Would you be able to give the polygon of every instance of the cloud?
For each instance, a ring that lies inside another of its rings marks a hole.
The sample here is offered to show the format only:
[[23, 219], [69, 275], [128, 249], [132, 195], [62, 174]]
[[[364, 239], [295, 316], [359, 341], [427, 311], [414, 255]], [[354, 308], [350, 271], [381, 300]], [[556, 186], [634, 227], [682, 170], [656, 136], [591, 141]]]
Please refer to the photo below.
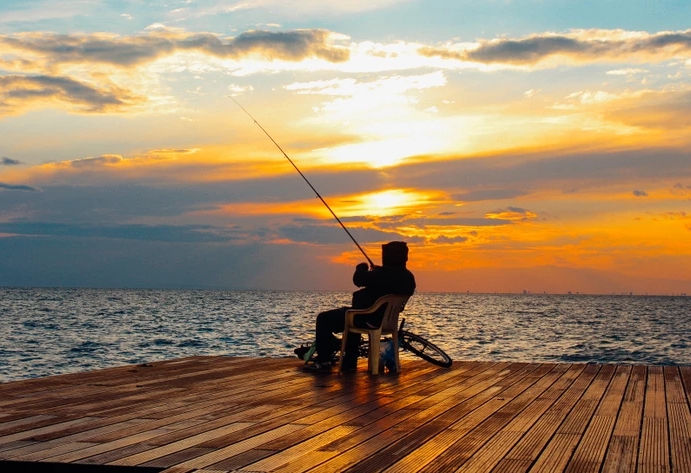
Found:
[[2, 157], [0, 164], [5, 165], [18, 165], [22, 164], [20, 161], [12, 159], [8, 157]]
[[548, 152], [526, 153], [508, 151], [492, 156], [473, 158], [448, 156], [448, 160], [443, 162], [427, 160], [386, 170], [392, 180], [402, 187], [444, 189], [448, 191], [473, 189], [477, 187], [497, 189], [503, 188], [514, 189], [521, 188], [534, 190], [541, 189], [560, 189], [565, 192], [574, 189], [601, 188], [616, 182], [620, 184], [631, 183], [636, 186], [642, 180], [691, 178], [691, 156], [687, 150], [661, 147], [623, 150], [616, 152], [606, 152], [587, 151], [556, 155]]
[[458, 194], [454, 194], [451, 196], [454, 200], [466, 202], [507, 199], [511, 199], [529, 194], [529, 192], [525, 191], [510, 189], [482, 189]]
[[110, 164], [118, 164], [124, 161], [122, 157], [118, 155], [104, 155], [94, 158], [87, 158], [77, 159], [65, 162], [70, 166], [77, 169], [82, 168], [95, 168]]
[[[278, 230], [279, 237], [286, 238], [294, 242], [321, 244], [331, 244], [348, 243], [350, 239], [340, 226], [336, 224], [329, 224], [325, 225], [283, 225]], [[368, 228], [347, 228], [353, 236], [360, 243], [373, 243], [397, 240], [406, 240], [410, 241], [410, 238], [397, 232], [392, 232], [384, 231]]]
[[349, 50], [331, 44], [331, 32], [321, 29], [297, 30], [281, 32], [256, 30], [245, 32], [233, 38], [223, 38], [213, 33], [187, 33], [164, 29], [156, 29], [144, 35], [134, 36], [123, 36], [101, 33], [79, 35], [44, 33], [24, 33], [0, 36], [0, 45], [4, 46], [6, 52], [27, 53], [40, 56], [50, 63], [55, 64], [71, 63], [76, 64], [86, 64], [101, 63], [124, 67], [131, 67], [185, 51], [197, 51], [210, 56], [225, 59], [238, 59], [256, 54], [270, 60], [300, 61], [311, 56], [331, 62], [343, 62], [349, 58]]
[[628, 61], [635, 60], [661, 60], [688, 55], [691, 50], [691, 30], [675, 32], [642, 33], [619, 30], [573, 30], [568, 33], [542, 33], [519, 39], [505, 39], [482, 40], [475, 44], [458, 44], [441, 47], [421, 47], [418, 52], [424, 56], [486, 64], [500, 64], [518, 66], [531, 66], [556, 57], [573, 62], [592, 62], [605, 60]]
[[647, 197], [648, 195], [648, 193], [644, 191], [640, 190], [634, 190], [633, 193], [634, 196], [639, 197]]
[[512, 221], [524, 221], [538, 217], [535, 213], [525, 209], [517, 207], [508, 207], [505, 209], [500, 209], [487, 213], [485, 217], [492, 219], [498, 219]]
[[0, 114], [12, 114], [23, 110], [33, 103], [51, 103], [67, 105], [77, 111], [85, 113], [98, 113], [122, 109], [144, 101], [144, 98], [133, 95], [129, 92], [111, 84], [107, 89], [100, 89], [89, 84], [65, 77], [58, 77], [42, 75], [34, 76], [12, 75], [0, 76]]
[[676, 183], [671, 190], [672, 195], [683, 196], [691, 196], [691, 185], [685, 185], [681, 183]]
[[490, 227], [507, 225], [511, 225], [513, 222], [507, 219], [493, 218], [471, 217], [441, 218], [434, 218], [429, 217], [425, 218], [407, 218], [402, 222], [393, 221], [388, 224], [381, 222], [377, 222], [377, 226], [382, 227], [398, 228], [403, 223], [407, 226], [412, 226], [423, 229], [431, 227]]
[[605, 73], [608, 75], [622, 75], [626, 76], [645, 73], [646, 73], [650, 72], [644, 69], [634, 68], [627, 68], [625, 69], [620, 69], [608, 71]]
[[29, 236], [63, 236], [87, 238], [99, 238], [156, 241], [169, 242], [226, 242], [234, 238], [224, 229], [218, 228], [207, 225], [181, 225], [177, 226], [167, 225], [115, 225], [107, 226], [42, 222], [0, 222], [0, 232], [16, 235]]
[[605, 119], [636, 127], [669, 130], [676, 130], [691, 127], [691, 91], [686, 90], [656, 91], [646, 90], [630, 96], [623, 96], [617, 100], [617, 107], [606, 107], [602, 112]]
[[[227, 243], [168, 242], [124, 239], [116, 241], [103, 238], [74, 238], [59, 236], [29, 237], [0, 238], [0, 250], [2, 269], [0, 273], [0, 285], [47, 287], [112, 287], [175, 288], [255, 289], [352, 290], [352, 284], [342, 268], [330, 261], [334, 254], [334, 248], [311, 245], [280, 245], [256, 243], [243, 244]], [[304, 271], [300, 278], [296, 278], [296, 263], [309, 265], [309, 271]]]
[[[163, 27], [150, 30], [141, 35], [125, 36], [107, 33], [77, 34], [62, 34], [38, 32], [0, 35], [0, 67], [10, 72], [0, 76], [0, 114], [9, 115], [20, 113], [32, 107], [59, 106], [77, 113], [94, 113], [154, 111], [169, 113], [175, 109], [174, 104], [178, 101], [168, 85], [168, 78], [161, 75], [169, 69], [178, 72], [187, 68], [193, 71], [218, 71], [229, 68], [237, 72], [241, 59], [250, 59], [250, 64], [262, 64], [261, 59], [268, 64], [298, 63], [304, 60], [314, 58], [333, 63], [344, 63], [350, 56], [349, 49], [334, 44], [334, 34], [324, 29], [280, 31], [247, 31], [233, 38], [227, 38], [211, 33], [188, 33]], [[145, 67], [157, 60], [170, 57], [169, 62], [155, 66]], [[204, 55], [203, 59], [193, 59], [192, 52]], [[171, 58], [178, 53], [186, 53], [185, 57]]]
[[334, 96], [351, 96], [365, 94], [380, 94], [385, 93], [390, 94], [407, 92], [411, 90], [422, 90], [444, 86], [447, 82], [444, 73], [440, 71], [436, 71], [427, 74], [402, 76], [403, 75], [394, 75], [372, 80], [358, 80], [354, 78], [313, 81], [304, 83], [295, 83], [285, 86], [285, 90], [294, 90], [301, 94], [312, 94]]
[[0, 182], [0, 189], [10, 190], [31, 191], [37, 191], [37, 189], [33, 187], [26, 185], [13, 185], [7, 184]]
[[453, 244], [466, 242], [469, 238], [464, 236], [450, 237], [443, 235], [430, 239], [429, 241], [436, 244]]

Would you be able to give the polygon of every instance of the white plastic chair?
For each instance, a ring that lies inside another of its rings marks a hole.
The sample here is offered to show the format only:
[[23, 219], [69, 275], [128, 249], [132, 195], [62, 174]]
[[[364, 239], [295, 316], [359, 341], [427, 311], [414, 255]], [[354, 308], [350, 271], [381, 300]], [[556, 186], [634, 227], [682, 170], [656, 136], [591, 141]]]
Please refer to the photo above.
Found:
[[[345, 317], [345, 325], [342, 338], [338, 367], [339, 372], [342, 366], [348, 333], [354, 333], [368, 336], [369, 344], [369, 353], [368, 368], [373, 375], [377, 375], [379, 371], [379, 359], [380, 341], [382, 336], [389, 335], [392, 337], [396, 372], [400, 372], [398, 332], [398, 322], [399, 316], [410, 296], [391, 294], [380, 298], [370, 307], [366, 309], [347, 309]], [[386, 306], [381, 325], [377, 328], [361, 328], [354, 325], [355, 317], [367, 314], [374, 314], [384, 303]]]

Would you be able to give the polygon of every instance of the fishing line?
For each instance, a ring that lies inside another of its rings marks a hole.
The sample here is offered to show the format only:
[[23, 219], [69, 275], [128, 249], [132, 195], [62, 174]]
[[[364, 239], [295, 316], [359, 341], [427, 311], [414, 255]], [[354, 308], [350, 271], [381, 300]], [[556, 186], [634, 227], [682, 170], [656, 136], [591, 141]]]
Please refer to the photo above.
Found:
[[346, 227], [319, 193], [300, 170], [292, 160], [280, 146], [247, 110], [231, 96], [227, 96], [232, 100], [244, 111], [275, 145], [283, 154], [285, 157], [300, 175], [330, 212], [343, 229], [348, 235], [370, 264], [370, 268], [374, 266], [374, 264]]

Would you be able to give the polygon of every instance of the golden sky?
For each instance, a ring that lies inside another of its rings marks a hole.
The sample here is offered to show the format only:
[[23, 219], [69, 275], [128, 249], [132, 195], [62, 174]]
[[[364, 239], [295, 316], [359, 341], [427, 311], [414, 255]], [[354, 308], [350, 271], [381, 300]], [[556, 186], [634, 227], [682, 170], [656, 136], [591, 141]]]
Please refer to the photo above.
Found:
[[423, 291], [691, 294], [691, 6], [679, 1], [646, 2], [530, 1], [491, 2], [390, 0], [361, 2], [195, 1], [151, 2], [59, 1], [26, 1], [0, 8], [0, 252], [0, 285], [310, 289], [350, 289], [350, 272], [364, 257], [280, 151], [233, 99], [237, 100], [277, 142], [321, 194], [373, 260], [379, 261], [381, 243], [405, 239], [411, 248], [409, 265]]

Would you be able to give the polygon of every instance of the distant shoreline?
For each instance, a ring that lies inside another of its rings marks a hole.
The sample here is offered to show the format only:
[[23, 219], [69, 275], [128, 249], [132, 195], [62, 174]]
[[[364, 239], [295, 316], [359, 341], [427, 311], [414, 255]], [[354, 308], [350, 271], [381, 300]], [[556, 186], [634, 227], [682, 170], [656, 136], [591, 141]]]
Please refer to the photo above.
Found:
[[[101, 290], [124, 291], [203, 291], [272, 292], [296, 293], [303, 292], [334, 293], [352, 293], [351, 289], [278, 289], [256, 288], [232, 288], [210, 287], [99, 287], [77, 286], [7, 286], [0, 286], [0, 289], [21, 290]], [[460, 295], [464, 294], [473, 295], [499, 295], [554, 296], [613, 296], [636, 297], [691, 297], [691, 293], [650, 293], [620, 292], [604, 293], [566, 292], [535, 292], [531, 291], [513, 292], [484, 292], [462, 291], [439, 291], [426, 290], [415, 292], [419, 294], [449, 294]]]

